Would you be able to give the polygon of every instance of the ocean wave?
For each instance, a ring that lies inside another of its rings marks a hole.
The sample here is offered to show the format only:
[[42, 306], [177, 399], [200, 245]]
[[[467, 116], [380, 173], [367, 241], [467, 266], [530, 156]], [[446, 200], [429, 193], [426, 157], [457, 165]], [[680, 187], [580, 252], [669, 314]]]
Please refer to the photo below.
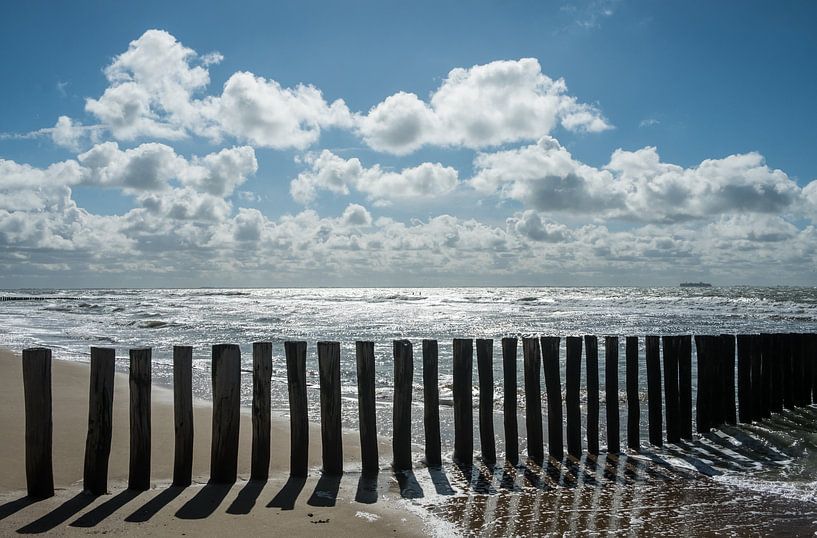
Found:
[[201, 296], [248, 296], [252, 294], [250, 292], [242, 291], [238, 291], [233, 290], [229, 291], [210, 291], [200, 292], [195, 295]]
[[393, 294], [391, 295], [387, 295], [385, 296], [372, 298], [372, 301], [376, 302], [393, 301], [415, 301], [426, 300], [428, 296], [419, 295]]
[[134, 322], [133, 324], [141, 328], [154, 329], [175, 326], [179, 325], [176, 323], [163, 320], [141, 320], [143, 321]]

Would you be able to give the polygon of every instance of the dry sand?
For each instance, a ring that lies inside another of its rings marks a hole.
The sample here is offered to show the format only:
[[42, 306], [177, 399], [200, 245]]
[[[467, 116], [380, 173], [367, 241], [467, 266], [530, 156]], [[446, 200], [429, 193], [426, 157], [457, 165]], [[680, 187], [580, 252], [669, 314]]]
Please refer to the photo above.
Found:
[[[205, 485], [209, 471], [211, 427], [211, 408], [208, 402], [196, 401], [194, 411], [194, 486], [184, 489], [168, 487], [172, 476], [174, 445], [172, 390], [154, 386], [152, 390], [152, 433], [151, 474], [153, 489], [140, 494], [126, 490], [129, 452], [128, 379], [124, 374], [116, 374], [114, 393], [113, 436], [109, 472], [109, 495], [96, 498], [81, 493], [85, 439], [87, 428], [89, 370], [87, 364], [52, 360], [53, 412], [53, 454], [56, 497], [32, 504], [25, 496], [24, 425], [22, 376], [19, 354], [0, 349], [0, 533], [49, 531], [55, 534], [87, 533], [177, 535], [223, 535], [235, 531], [254, 534], [267, 531], [305, 535], [330, 532], [336, 535], [423, 535], [423, 521], [400, 508], [399, 487], [390, 488], [382, 475], [380, 489], [365, 495], [366, 482], [359, 474], [359, 438], [356, 432], [344, 432], [344, 460], [348, 471], [340, 481], [320, 476], [320, 429], [316, 424], [311, 425], [309, 450], [310, 476], [304, 482], [288, 481], [290, 444], [288, 420], [272, 417], [270, 480], [265, 485], [248, 481], [251, 447], [251, 418], [247, 409], [242, 409], [240, 432], [239, 482], [231, 488]], [[390, 446], [381, 446], [381, 462], [389, 460]]]

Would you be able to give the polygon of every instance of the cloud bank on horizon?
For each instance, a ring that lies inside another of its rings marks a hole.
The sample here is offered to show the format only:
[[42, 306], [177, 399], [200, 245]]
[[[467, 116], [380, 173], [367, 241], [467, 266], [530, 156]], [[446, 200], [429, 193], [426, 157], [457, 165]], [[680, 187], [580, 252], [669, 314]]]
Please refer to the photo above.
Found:
[[[85, 98], [85, 118], [60, 117], [30, 136], [49, 136], [53, 143], [70, 151], [74, 157], [41, 167], [0, 157], [0, 269], [8, 278], [43, 286], [57, 277], [70, 284], [72, 274], [100, 274], [106, 281], [237, 285], [610, 283], [635, 284], [701, 273], [728, 281], [813, 282], [817, 258], [817, 180], [801, 186], [784, 171], [770, 168], [759, 152], [713, 157], [688, 168], [663, 161], [655, 147], [612, 150], [607, 165], [593, 166], [579, 161], [556, 137], [562, 131], [589, 136], [616, 128], [598, 106], [572, 97], [564, 80], [547, 77], [536, 58], [505, 60], [467, 67], [454, 67], [426, 98], [401, 90], [361, 111], [351, 110], [343, 99], [327, 100], [320, 89], [307, 83], [288, 88], [274, 79], [246, 71], [231, 73], [220, 89], [210, 87], [210, 68], [223, 60], [219, 53], [199, 54], [164, 30], [148, 30], [103, 68], [108, 87], [97, 97]], [[291, 210], [275, 215], [247, 205], [254, 192], [240, 189], [265, 166], [260, 150], [291, 153], [301, 170], [295, 177], [273, 179], [288, 182]], [[73, 196], [75, 188], [115, 191], [131, 201], [126, 211], [97, 213], [82, 207]], [[454, 150], [472, 152], [471, 170], [444, 161], [413, 161], [400, 169], [377, 161], [380, 157], [410, 159], [428, 149], [443, 157]], [[366, 147], [357, 157], [320, 143], [332, 129], [350, 134]], [[345, 210], [321, 216], [311, 204], [322, 197], [341, 199]], [[178, 147], [192, 140], [201, 141], [213, 150], [201, 155], [187, 155]], [[396, 205], [414, 210], [419, 217], [399, 220], [389, 212]], [[481, 218], [490, 205], [503, 217]]]

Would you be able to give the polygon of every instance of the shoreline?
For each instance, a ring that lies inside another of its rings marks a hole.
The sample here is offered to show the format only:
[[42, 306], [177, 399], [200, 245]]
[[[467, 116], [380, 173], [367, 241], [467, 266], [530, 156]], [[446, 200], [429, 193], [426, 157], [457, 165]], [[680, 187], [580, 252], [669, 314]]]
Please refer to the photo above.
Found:
[[[358, 432], [343, 430], [345, 477], [332, 484], [327, 495], [324, 475], [320, 474], [321, 458], [320, 425], [310, 422], [308, 455], [309, 477], [300, 484], [301, 490], [279, 510], [275, 510], [275, 519], [264, 520], [257, 511], [239, 516], [215, 509], [235, 497], [230, 506], [248, 502], [248, 487], [254, 495], [285, 492], [289, 481], [290, 436], [288, 420], [273, 414], [271, 421], [270, 479], [266, 484], [249, 482], [252, 430], [250, 410], [242, 407], [240, 422], [238, 481], [231, 489], [208, 485], [212, 411], [210, 402], [194, 397], [193, 485], [183, 490], [171, 487], [174, 451], [173, 389], [153, 384], [151, 390], [151, 490], [140, 494], [126, 490], [129, 462], [129, 377], [118, 371], [115, 375], [112, 425], [113, 430], [108, 482], [110, 494], [95, 498], [81, 493], [88, 406], [89, 364], [52, 358], [53, 430], [53, 466], [56, 497], [28, 505], [25, 500], [25, 437], [21, 353], [0, 348], [0, 421], [5, 427], [0, 446], [0, 504], [0, 527], [6, 528], [17, 523], [29, 524], [51, 515], [47, 527], [53, 522], [55, 509], [83, 504], [87, 514], [118, 498], [117, 505], [149, 496], [153, 494], [155, 499], [174, 493], [180, 511], [166, 509], [136, 527], [121, 520], [131, 513], [124, 508], [93, 526], [108, 532], [121, 533], [140, 532], [152, 528], [181, 533], [193, 531], [181, 507], [188, 506], [189, 515], [203, 514], [215, 503], [209, 515], [201, 519], [207, 526], [199, 529], [198, 533], [225, 534], [230, 528], [217, 526], [240, 523], [242, 530], [254, 529], [262, 533], [271, 523], [296, 532], [315, 532], [314, 526], [331, 519], [334, 528], [354, 534], [360, 533], [414, 535], [422, 533], [424, 523], [420, 518], [395, 509], [393, 499], [384, 497], [375, 504], [356, 503], [353, 484], [360, 469], [360, 453]], [[63, 525], [67, 521], [46, 529], [70, 533], [72, 527]], [[381, 463], [391, 452], [380, 441]], [[319, 499], [333, 497], [332, 506], [320, 506]], [[247, 512], [246, 506], [240, 507], [231, 511]], [[308, 488], [315, 488], [310, 498]]]

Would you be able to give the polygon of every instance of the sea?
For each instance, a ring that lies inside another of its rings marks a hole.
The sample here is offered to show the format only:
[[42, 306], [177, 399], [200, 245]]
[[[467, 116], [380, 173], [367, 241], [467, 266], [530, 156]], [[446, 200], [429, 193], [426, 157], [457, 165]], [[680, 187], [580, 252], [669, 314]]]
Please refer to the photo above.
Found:
[[[291, 339], [308, 342], [307, 375], [310, 420], [320, 420], [317, 341], [339, 341], [341, 348], [342, 421], [345, 428], [358, 428], [355, 352], [355, 340], [375, 342], [378, 434], [391, 437], [393, 382], [392, 340], [410, 339], [414, 350], [412, 433], [417, 460], [421, 457], [423, 441], [422, 339], [439, 341], [439, 384], [443, 451], [449, 458], [453, 449], [453, 421], [451, 359], [453, 338], [494, 339], [494, 415], [498, 455], [502, 455], [502, 361], [500, 341], [503, 337], [590, 335], [620, 337], [620, 377], [621, 438], [625, 441], [624, 336], [780, 332], [817, 332], [817, 288], [795, 287], [561, 287], [472, 287], [462, 288], [21, 289], [0, 291], [3, 296], [46, 298], [38, 301], [0, 301], [0, 347], [16, 350], [34, 346], [50, 347], [58, 359], [88, 362], [90, 346], [116, 348], [117, 370], [127, 372], [129, 348], [152, 347], [154, 384], [172, 386], [172, 346], [193, 345], [193, 391], [198, 398], [211, 399], [210, 346], [220, 343], [240, 344], [242, 354], [242, 405], [250, 406], [252, 395], [252, 343], [262, 341], [273, 342], [272, 406], [275, 414], [288, 417], [288, 396], [283, 343]], [[726, 533], [777, 532], [788, 520], [797, 535], [817, 522], [817, 412], [811, 407], [756, 424], [728, 428], [695, 441], [702, 444], [689, 452], [656, 451], [654, 455], [669, 465], [670, 473], [699, 472], [710, 484], [700, 496], [724, 504], [720, 514], [733, 513], [734, 521], [713, 511], [710, 528]], [[520, 451], [525, 454], [525, 401], [521, 340], [517, 360]], [[647, 444], [646, 377], [644, 369], [644, 340], [640, 340], [642, 442]], [[644, 531], [651, 520], [640, 510], [638, 517], [625, 516], [612, 530]], [[605, 447], [604, 341], [599, 342], [601, 401], [601, 446]], [[736, 498], [768, 508], [746, 526], [740, 526], [747, 511], [734, 504]], [[650, 496], [649, 488], [657, 487], [654, 502], [676, 487], [647, 481], [647, 488], [634, 488], [631, 493]], [[457, 510], [446, 511], [439, 506], [456, 506], [456, 500], [430, 507], [441, 517], [456, 520]], [[767, 512], [777, 502], [790, 514], [783, 522]], [[474, 363], [474, 410], [479, 397], [476, 367]], [[569, 521], [555, 531], [568, 532], [575, 521]], [[564, 337], [559, 355], [564, 376]], [[692, 510], [696, 525], [707, 518]], [[507, 529], [497, 529], [496, 535], [514, 535]], [[479, 436], [475, 434], [475, 452], [480, 453]], [[676, 530], [695, 528], [681, 525]]]

